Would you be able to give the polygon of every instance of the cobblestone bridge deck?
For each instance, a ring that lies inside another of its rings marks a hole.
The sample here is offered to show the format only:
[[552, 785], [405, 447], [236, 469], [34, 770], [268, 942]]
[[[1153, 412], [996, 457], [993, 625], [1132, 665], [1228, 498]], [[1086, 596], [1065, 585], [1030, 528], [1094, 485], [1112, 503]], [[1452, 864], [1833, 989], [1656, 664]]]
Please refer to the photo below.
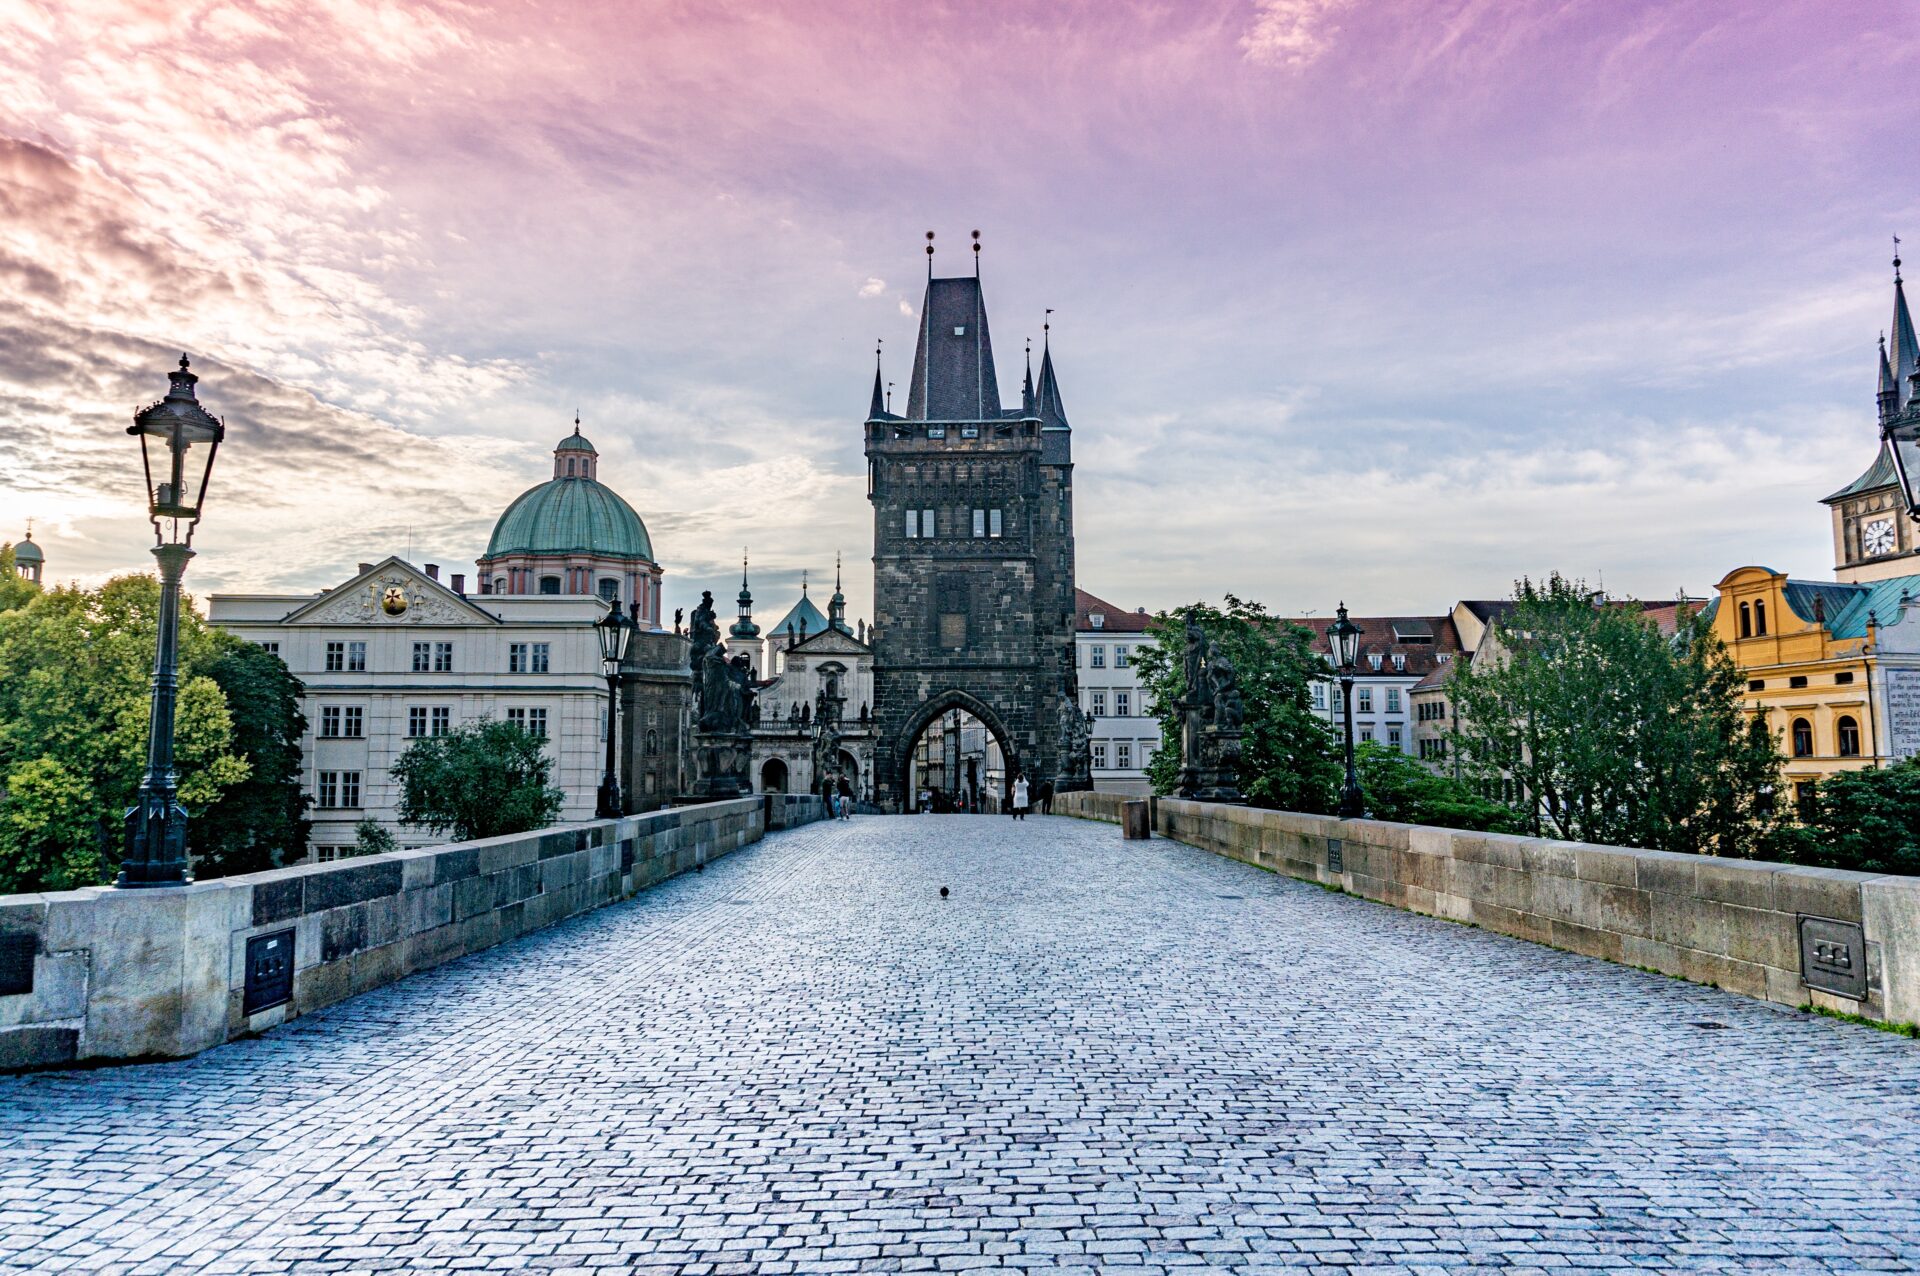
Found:
[[1123, 845], [1112, 827], [1067, 821], [924, 816], [817, 825], [785, 834], [621, 904], [182, 1063], [0, 1079], [0, 1266], [38, 1270], [324, 1272], [470, 1269], [840, 1271], [1029, 1268], [1449, 1272], [1615, 1269], [1780, 1272], [1920, 1270], [1920, 1045], [1341, 896], [1166, 842]]

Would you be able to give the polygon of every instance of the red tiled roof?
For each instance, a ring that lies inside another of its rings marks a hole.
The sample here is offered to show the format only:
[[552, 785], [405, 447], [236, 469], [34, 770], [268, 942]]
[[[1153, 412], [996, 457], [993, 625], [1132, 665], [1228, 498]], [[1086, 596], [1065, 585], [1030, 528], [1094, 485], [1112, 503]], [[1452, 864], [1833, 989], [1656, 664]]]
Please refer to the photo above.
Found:
[[[1075, 596], [1076, 609], [1074, 624], [1076, 632], [1097, 633], [1144, 633], [1153, 619], [1143, 611], [1122, 609], [1076, 587]], [[1089, 618], [1094, 611], [1103, 615], [1102, 625], [1096, 629]]]
[[[1423, 677], [1448, 663], [1437, 660], [1437, 653], [1447, 653], [1457, 660], [1460, 647], [1458, 632], [1449, 616], [1427, 617], [1401, 616], [1397, 617], [1349, 617], [1350, 621], [1360, 627], [1360, 657], [1356, 664], [1355, 676]], [[1323, 654], [1332, 654], [1326, 631], [1334, 624], [1334, 617], [1285, 618], [1311, 631], [1313, 650]], [[1431, 635], [1431, 642], [1405, 641], [1423, 630]], [[1394, 669], [1392, 658], [1396, 653], [1405, 656], [1405, 669]], [[1382, 655], [1382, 668], [1373, 670], [1369, 656], [1375, 653]]]

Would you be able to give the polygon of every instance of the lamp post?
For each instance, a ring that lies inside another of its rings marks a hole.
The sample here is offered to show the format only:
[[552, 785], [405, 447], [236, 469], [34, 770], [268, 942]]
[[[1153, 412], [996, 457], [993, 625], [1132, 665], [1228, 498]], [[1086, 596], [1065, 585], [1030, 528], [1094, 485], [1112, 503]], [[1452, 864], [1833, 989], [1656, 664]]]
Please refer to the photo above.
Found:
[[1358, 779], [1355, 761], [1352, 697], [1352, 686], [1360, 636], [1363, 631], [1349, 620], [1343, 601], [1337, 611], [1337, 619], [1327, 632], [1334, 663], [1339, 674], [1344, 722], [1345, 780], [1338, 807], [1340, 818], [1356, 818], [1364, 815], [1364, 799]]
[[608, 691], [605, 768], [597, 799], [596, 818], [607, 819], [616, 818], [623, 813], [616, 767], [618, 692], [622, 669], [635, 627], [615, 604], [594, 627], [599, 644]]
[[[180, 587], [218, 446], [224, 436], [224, 424], [200, 407], [193, 388], [198, 378], [189, 371], [189, 359], [183, 353], [177, 369], [169, 374], [170, 390], [162, 400], [137, 412], [127, 433], [139, 437], [161, 587], [149, 733], [147, 767], [133, 807], [125, 814], [125, 847], [116, 886], [128, 888], [184, 885], [191, 880], [187, 840], [188, 814], [178, 801], [173, 742], [177, 688], [178, 619]], [[162, 478], [155, 482], [152, 452], [164, 447]]]

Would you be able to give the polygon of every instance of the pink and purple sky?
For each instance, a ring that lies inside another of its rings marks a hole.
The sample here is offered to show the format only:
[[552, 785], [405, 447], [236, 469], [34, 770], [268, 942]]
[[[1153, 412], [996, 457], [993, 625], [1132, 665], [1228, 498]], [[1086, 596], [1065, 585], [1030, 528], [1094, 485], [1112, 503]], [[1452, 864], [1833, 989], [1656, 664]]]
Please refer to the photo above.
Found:
[[33, 525], [56, 578], [86, 581], [150, 565], [129, 412], [160, 394], [180, 350], [193, 355], [203, 400], [230, 424], [188, 585], [196, 592], [326, 586], [390, 551], [467, 572], [504, 504], [549, 472], [548, 450], [580, 411], [607, 480], [643, 513], [668, 576], [668, 608], [735, 591], [740, 547], [751, 546], [763, 623], [845, 552], [852, 615], [869, 614], [871, 527], [859, 447], [876, 337], [904, 381], [931, 227], [943, 273], [966, 271], [966, 232], [983, 231], [986, 290], [1007, 394], [1046, 307], [1075, 440], [1080, 583], [1121, 605], [1164, 606], [1232, 591], [1285, 612], [1431, 613], [1554, 568], [1645, 597], [1704, 592], [1728, 569], [1757, 560], [1812, 578], [1832, 571], [1822, 497], [1873, 459], [1874, 340], [1890, 314], [1890, 235], [1920, 231], [1912, 158], [1920, 36], [1910, 4], [1707, 0], [1225, 0], [855, 4], [0, 0], [0, 539]]

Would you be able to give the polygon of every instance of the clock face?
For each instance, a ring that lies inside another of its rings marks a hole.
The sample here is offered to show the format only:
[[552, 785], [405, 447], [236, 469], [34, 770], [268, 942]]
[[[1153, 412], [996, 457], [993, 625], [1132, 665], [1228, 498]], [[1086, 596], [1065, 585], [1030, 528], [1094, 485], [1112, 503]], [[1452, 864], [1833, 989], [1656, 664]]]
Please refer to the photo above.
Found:
[[1896, 547], [1896, 540], [1893, 522], [1889, 519], [1877, 519], [1865, 524], [1861, 533], [1863, 552], [1869, 556], [1878, 556], [1893, 552]]

